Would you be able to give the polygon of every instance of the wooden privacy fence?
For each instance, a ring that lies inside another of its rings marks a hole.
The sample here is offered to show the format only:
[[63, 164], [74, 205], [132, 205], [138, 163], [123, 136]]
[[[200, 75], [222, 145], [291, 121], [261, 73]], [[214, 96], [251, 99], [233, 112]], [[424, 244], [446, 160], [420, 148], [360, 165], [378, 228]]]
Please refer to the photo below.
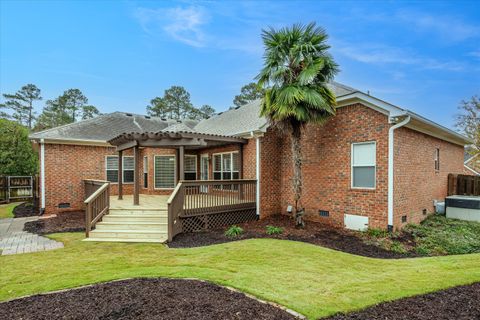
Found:
[[168, 232], [170, 242], [176, 234], [183, 232], [190, 232], [215, 228], [256, 219], [256, 180], [204, 180], [200, 181], [181, 181], [174, 190], [167, 202], [168, 208]]
[[30, 199], [35, 199], [36, 193], [36, 180], [37, 180], [35, 176], [0, 176], [0, 203], [7, 203], [11, 201], [25, 200]]
[[106, 181], [96, 180], [84, 180], [85, 194], [87, 198], [84, 202], [86, 206], [85, 213], [86, 237], [88, 237], [91, 230], [95, 228], [96, 223], [100, 221], [105, 214], [108, 214], [110, 206], [110, 183]]
[[448, 174], [448, 195], [458, 195], [479, 196], [480, 194], [480, 176], [467, 175], [457, 174]]

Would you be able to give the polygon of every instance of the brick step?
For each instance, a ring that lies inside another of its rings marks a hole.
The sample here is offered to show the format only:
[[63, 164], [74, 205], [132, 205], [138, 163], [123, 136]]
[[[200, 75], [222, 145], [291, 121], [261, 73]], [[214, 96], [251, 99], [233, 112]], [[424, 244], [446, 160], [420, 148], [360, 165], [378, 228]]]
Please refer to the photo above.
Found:
[[123, 229], [103, 230], [99, 230], [95, 229], [90, 232], [90, 238], [104, 238], [127, 239], [153, 239], [162, 240], [167, 238], [167, 232], [154, 230], [127, 230]]
[[109, 215], [105, 215], [102, 219], [102, 222], [119, 222], [126, 223], [130, 222], [147, 223], [151, 222], [152, 223], [167, 223], [169, 217], [165, 216], [155, 215], [127, 215], [107, 214]]
[[112, 222], [108, 221], [103, 221], [96, 224], [95, 230], [134, 230], [138, 231], [147, 230], [156, 230], [162, 232], [167, 232], [167, 223], [163, 222], [149, 222], [127, 221]]

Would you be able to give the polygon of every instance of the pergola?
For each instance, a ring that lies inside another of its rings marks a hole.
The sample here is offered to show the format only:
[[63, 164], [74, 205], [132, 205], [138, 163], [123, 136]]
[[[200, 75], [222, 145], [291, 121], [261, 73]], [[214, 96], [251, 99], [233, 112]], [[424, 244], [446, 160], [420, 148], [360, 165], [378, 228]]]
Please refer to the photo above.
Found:
[[176, 149], [177, 165], [177, 174], [178, 180], [184, 180], [184, 160], [185, 150], [194, 150], [233, 144], [239, 144], [239, 178], [243, 178], [242, 166], [243, 158], [243, 146], [248, 140], [233, 136], [226, 136], [183, 131], [179, 132], [162, 132], [139, 132], [123, 133], [108, 141], [111, 145], [115, 146], [118, 153], [118, 199], [123, 200], [123, 173], [121, 168], [123, 167], [123, 152], [129, 149], [133, 149], [134, 163], [134, 193], [133, 197], [134, 201], [134, 205], [139, 205], [140, 177], [139, 167], [140, 159], [139, 147], [153, 147], [171, 149]]

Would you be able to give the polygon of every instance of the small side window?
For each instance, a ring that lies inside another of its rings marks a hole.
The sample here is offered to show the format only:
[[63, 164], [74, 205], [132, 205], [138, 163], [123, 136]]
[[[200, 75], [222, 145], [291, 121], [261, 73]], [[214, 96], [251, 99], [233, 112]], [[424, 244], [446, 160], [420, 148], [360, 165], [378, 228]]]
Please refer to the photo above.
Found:
[[441, 149], [437, 148], [435, 150], [435, 170], [438, 171], [440, 170], [440, 150]]
[[376, 142], [367, 142], [363, 143], [352, 143], [352, 188], [367, 188], [371, 189], [375, 188], [376, 184]]

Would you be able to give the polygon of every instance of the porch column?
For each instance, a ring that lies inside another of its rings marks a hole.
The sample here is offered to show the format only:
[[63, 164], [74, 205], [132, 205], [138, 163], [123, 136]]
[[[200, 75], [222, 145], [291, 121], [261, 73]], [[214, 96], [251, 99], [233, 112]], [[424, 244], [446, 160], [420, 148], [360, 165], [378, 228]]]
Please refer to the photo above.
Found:
[[179, 149], [179, 180], [183, 180], [185, 179], [184, 170], [184, 146], [180, 146]]
[[140, 184], [139, 186], [140, 178], [139, 180], [140, 176], [139, 168], [140, 160], [139, 147], [137, 143], [134, 148], [134, 195], [133, 197], [134, 201], [134, 205], [139, 205], [139, 196]]
[[239, 149], [239, 179], [243, 179], [243, 144], [240, 144]]
[[123, 178], [123, 151], [118, 151], [118, 199], [121, 200], [123, 199], [123, 184], [122, 186]]

